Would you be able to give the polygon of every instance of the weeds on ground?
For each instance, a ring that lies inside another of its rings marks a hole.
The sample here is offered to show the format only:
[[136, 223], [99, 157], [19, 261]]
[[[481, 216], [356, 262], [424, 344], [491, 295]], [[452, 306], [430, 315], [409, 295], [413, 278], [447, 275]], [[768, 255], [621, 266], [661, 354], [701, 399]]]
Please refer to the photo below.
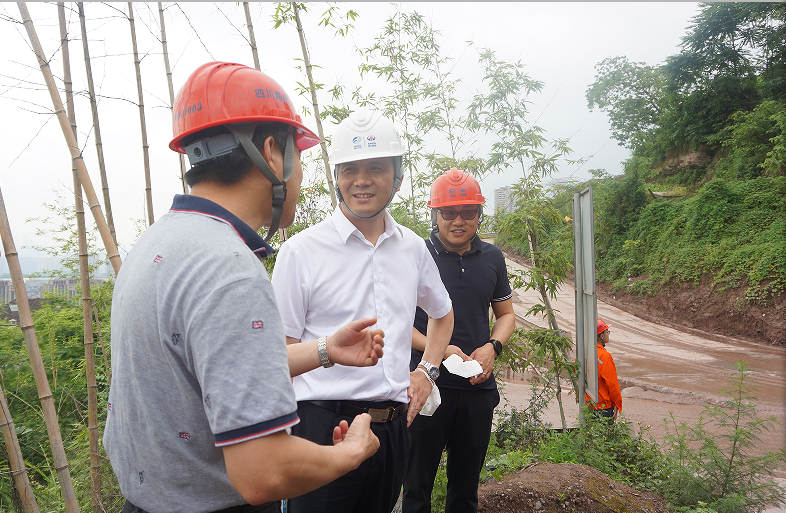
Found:
[[[574, 430], [563, 432], [551, 431], [551, 425], [540, 422], [546, 403], [541, 395], [532, 393], [529, 406], [523, 411], [512, 410], [501, 418], [491, 439], [481, 482], [491, 476], [498, 480], [505, 474], [517, 471], [534, 461], [583, 464], [597, 469], [617, 481], [641, 490], [659, 493], [667, 498], [677, 513], [760, 513], [768, 505], [786, 501], [786, 491], [771, 480], [775, 470], [786, 457], [784, 449], [753, 456], [752, 451], [761, 441], [759, 436], [777, 422], [774, 417], [759, 418], [755, 409], [754, 385], [741, 361], [731, 386], [721, 391], [728, 399], [718, 406], [707, 407], [695, 425], [677, 424], [672, 413], [666, 420], [667, 435], [665, 444], [659, 445], [649, 437], [648, 428], [641, 426], [637, 435], [623, 417], [613, 424], [592, 415], [585, 415], [586, 422]], [[432, 494], [432, 510], [436, 513], [444, 512], [446, 481], [443, 457]]]
[[[678, 424], [672, 415], [666, 420], [668, 457], [673, 472], [661, 492], [677, 506], [694, 507], [701, 502], [718, 513], [755, 512], [762, 511], [766, 505], [784, 502], [786, 498], [786, 491], [772, 480], [774, 471], [781, 461], [786, 460], [786, 451], [766, 452], [757, 456], [751, 453], [760, 441], [759, 435], [768, 430], [776, 421], [774, 417], [760, 418], [756, 413], [753, 381], [746, 370], [744, 362], [738, 362], [738, 374], [733, 378], [731, 387], [720, 390], [728, 398], [719, 406], [705, 407], [705, 411], [694, 425], [689, 425], [685, 422]], [[720, 427], [721, 434], [713, 435], [707, 427], [714, 424], [716, 432]]]
[[553, 463], [571, 463], [587, 465], [599, 470], [615, 480], [640, 489], [650, 490], [659, 488], [667, 478], [669, 473], [665, 459], [656, 443], [645, 438], [648, 434], [647, 428], [642, 428], [641, 433], [636, 434], [623, 417], [618, 422], [610, 423], [593, 415], [585, 415], [585, 423], [578, 429], [565, 433], [550, 433], [540, 441], [537, 447], [538, 460]]
[[786, 457], [784, 449], [753, 456], [753, 449], [761, 442], [760, 435], [769, 430], [776, 421], [774, 417], [761, 418], [756, 414], [754, 393], [757, 389], [741, 361], [731, 386], [721, 391], [727, 398], [722, 404], [706, 408], [695, 425], [677, 424], [673, 415], [665, 419], [667, 431], [666, 443], [661, 447], [650, 439], [645, 428], [637, 435], [624, 420], [610, 424], [591, 415], [585, 415], [586, 423], [575, 430], [563, 433], [553, 432], [540, 422], [540, 413], [544, 406], [535, 394], [529, 408], [522, 412], [513, 411], [498, 423], [495, 449], [505, 451], [535, 449], [527, 455], [536, 460], [554, 463], [572, 463], [588, 465], [601, 471], [614, 479], [639, 489], [656, 492], [666, 496], [679, 513], [719, 513], [760, 512], [769, 504], [785, 502], [786, 491], [772, 481], [774, 470]]

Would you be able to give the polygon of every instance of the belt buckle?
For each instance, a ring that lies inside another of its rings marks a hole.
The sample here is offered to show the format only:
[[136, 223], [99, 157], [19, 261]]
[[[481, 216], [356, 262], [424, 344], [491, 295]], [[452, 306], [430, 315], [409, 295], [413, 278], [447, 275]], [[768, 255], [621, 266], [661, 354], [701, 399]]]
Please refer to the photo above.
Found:
[[391, 407], [382, 409], [370, 408], [369, 407], [368, 412], [371, 416], [372, 422], [381, 423], [387, 422], [391, 419], [396, 407]]

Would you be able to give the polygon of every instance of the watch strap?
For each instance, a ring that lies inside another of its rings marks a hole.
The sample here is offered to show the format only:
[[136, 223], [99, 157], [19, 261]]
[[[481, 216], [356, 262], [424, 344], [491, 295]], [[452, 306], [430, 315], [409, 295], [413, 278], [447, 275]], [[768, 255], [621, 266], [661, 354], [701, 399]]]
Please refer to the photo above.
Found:
[[421, 360], [417, 367], [421, 368], [425, 368], [424, 369], [432, 380], [436, 380], [440, 374], [439, 366], [431, 364], [431, 363], [425, 360]]
[[318, 352], [320, 360], [322, 367], [327, 368], [333, 367], [334, 363], [331, 363], [328, 356], [327, 349], [326, 341], [327, 337], [320, 337], [318, 340]]
[[494, 348], [496, 355], [498, 355], [502, 352], [503, 346], [503, 344], [498, 340], [494, 339], [490, 339], [488, 343], [491, 343]]

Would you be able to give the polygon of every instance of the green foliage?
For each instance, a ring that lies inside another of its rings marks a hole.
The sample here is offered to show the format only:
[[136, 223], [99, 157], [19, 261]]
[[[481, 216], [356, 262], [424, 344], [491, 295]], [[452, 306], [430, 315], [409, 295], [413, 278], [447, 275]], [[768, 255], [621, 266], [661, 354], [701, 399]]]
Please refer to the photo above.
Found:
[[537, 448], [540, 460], [553, 463], [576, 463], [590, 466], [599, 470], [618, 481], [640, 489], [655, 490], [668, 478], [668, 469], [657, 445], [645, 439], [646, 430], [637, 435], [624, 420], [610, 423], [586, 412], [584, 425], [577, 429], [566, 433], [551, 433], [541, 440]]
[[657, 127], [664, 109], [666, 80], [661, 68], [648, 66], [643, 63], [631, 63], [625, 56], [611, 58], [607, 58], [594, 66], [597, 72], [594, 83], [587, 89], [586, 96], [590, 110], [597, 107], [602, 111], [608, 113], [612, 132], [612, 137], [624, 145], [632, 148], [641, 145], [647, 133]]
[[681, 98], [675, 105], [672, 130], [676, 139], [698, 143], [704, 142], [726, 126], [731, 115], [738, 111], [751, 111], [762, 99], [782, 97], [786, 68], [786, 54], [782, 43], [786, 35], [785, 10], [781, 4], [749, 3], [705, 3], [683, 40], [681, 53], [668, 59], [665, 70], [669, 77], [669, 90]]
[[525, 467], [533, 461], [533, 455], [530, 449], [526, 448], [516, 448], [500, 447], [492, 438], [479, 479], [481, 483], [490, 477], [498, 481], [501, 480], [503, 475], [517, 471]]
[[644, 208], [624, 235], [598, 244], [597, 275], [599, 280], [613, 283], [616, 288], [625, 288], [641, 293], [655, 293], [663, 287], [688, 282], [697, 283], [707, 274], [720, 289], [747, 284], [746, 300], [766, 305], [768, 299], [786, 289], [786, 177], [759, 177], [745, 182], [729, 182], [719, 179], [708, 182], [695, 196], [667, 201], [653, 201]]
[[741, 111], [732, 115], [730, 124], [710, 138], [710, 142], [718, 143], [728, 149], [728, 156], [721, 160], [715, 168], [716, 176], [734, 180], [746, 180], [756, 178], [764, 174], [771, 176], [785, 175], [786, 171], [786, 101], [764, 100], [750, 112]]
[[[786, 80], [786, 52], [783, 42], [786, 37], [786, 10], [782, 3], [704, 3], [681, 43], [681, 52], [668, 58], [665, 65], [649, 66], [644, 63], [633, 63], [623, 56], [605, 59], [596, 65], [597, 75], [586, 93], [589, 109], [596, 107], [608, 113], [614, 138], [634, 150], [634, 155], [662, 160], [668, 152], [709, 144], [715, 150], [728, 139], [740, 117], [754, 110], [762, 100], [782, 101]], [[756, 155], [751, 166], [744, 165], [751, 156], [749, 152], [762, 144], [758, 143], [753, 147], [744, 149], [736, 155], [723, 176], [757, 177], [757, 168], [765, 160]], [[774, 163], [763, 167], [776, 169], [770, 175], [782, 172], [783, 150], [773, 153]], [[763, 144], [776, 144], [783, 149], [783, 143], [764, 139]], [[737, 136], [744, 137], [744, 133], [738, 131]]]
[[[776, 422], [775, 417], [759, 418], [756, 413], [753, 381], [746, 370], [744, 362], [739, 362], [737, 375], [733, 378], [731, 387], [721, 390], [727, 398], [720, 406], [705, 407], [705, 411], [695, 424], [677, 423], [672, 413], [669, 419], [665, 419], [667, 431], [668, 457], [673, 467], [672, 476], [661, 490], [675, 505], [695, 507], [702, 502], [719, 513], [730, 513], [740, 511], [761, 511], [765, 505], [786, 500], [786, 491], [768, 479], [780, 463], [786, 460], [786, 451], [768, 452], [754, 456], [754, 451], [761, 442], [759, 435], [769, 430], [769, 426]], [[708, 428], [711, 424], [720, 430], [720, 434], [713, 436]]]
[[526, 177], [533, 172], [541, 172], [543, 176], [550, 174], [555, 168], [554, 160], [557, 155], [547, 156], [541, 150], [548, 142], [542, 134], [544, 130], [527, 122], [529, 95], [542, 89], [543, 83], [529, 77], [523, 70], [522, 62], [510, 63], [497, 58], [495, 52], [489, 49], [485, 49], [479, 53], [479, 61], [484, 69], [484, 80], [486, 88], [485, 94], [476, 94], [469, 107], [468, 119], [469, 125], [475, 129], [495, 134], [497, 139], [492, 146], [492, 151], [488, 161], [489, 169], [499, 171], [518, 164]]
[[607, 248], [610, 241], [626, 233], [637, 218], [648, 202], [638, 170], [634, 167], [633, 171], [624, 175], [621, 180], [612, 180], [604, 182], [604, 188], [595, 187], [593, 191], [594, 207], [596, 217], [595, 234], [597, 248]]
[[[540, 461], [554, 463], [570, 463], [588, 465], [601, 471], [618, 481], [643, 490], [659, 490], [670, 476], [668, 462], [661, 452], [657, 444], [647, 439], [646, 429], [637, 435], [624, 420], [611, 424], [593, 415], [585, 414], [586, 422], [578, 428], [566, 430], [552, 430], [540, 424], [535, 409], [522, 412], [513, 411], [504, 416], [499, 423], [488, 454], [496, 454], [500, 451], [504, 454], [514, 454], [518, 451], [526, 455], [526, 460], [519, 458], [522, 467], [532, 461]], [[499, 459], [499, 455], [489, 459]], [[535, 452], [528, 452], [533, 447]]]
[[[683, 52], [671, 59], [667, 68], [677, 86], [709, 90], [718, 79], [731, 78], [747, 80], [752, 76], [762, 77], [760, 87], [765, 93], [764, 97], [770, 97], [769, 94], [782, 95], [786, 52], [782, 44], [786, 36], [786, 8], [781, 4], [732, 2], [726, 3], [704, 3], [681, 44]], [[740, 91], [750, 94], [746, 89], [753, 86], [741, 86]]]
[[425, 206], [425, 201], [416, 201], [417, 205], [412, 207], [410, 198], [402, 198], [401, 200], [390, 205], [387, 210], [396, 221], [397, 223], [410, 229], [423, 238], [427, 238], [431, 232], [431, 224], [430, 217], [422, 213]]
[[642, 490], [658, 493], [667, 497], [676, 511], [687, 513], [728, 513], [746, 511], [761, 511], [765, 505], [778, 503], [786, 499], [786, 491], [771, 480], [773, 473], [786, 458], [786, 450], [753, 454], [761, 445], [760, 434], [768, 430], [775, 421], [774, 417], [761, 418], [756, 415], [754, 390], [744, 364], [740, 362], [731, 387], [722, 391], [729, 398], [719, 406], [708, 407], [695, 425], [677, 424], [672, 413], [666, 420], [667, 434], [665, 445], [661, 446], [648, 437], [648, 430], [640, 427], [637, 435], [623, 419], [610, 423], [585, 411], [584, 424], [577, 428], [561, 432], [551, 430], [541, 424], [536, 410], [546, 404], [535, 398], [536, 408], [506, 413], [499, 422], [490, 447], [487, 464], [504, 460], [506, 454], [512, 455], [507, 461], [516, 462], [505, 472], [512, 472], [532, 461], [583, 464], [598, 469], [615, 480]]
[[[90, 472], [88, 442], [86, 433], [88, 420], [87, 387], [84, 364], [85, 357], [81, 300], [48, 295], [41, 309], [32, 314], [40, 351], [52, 394], [71, 472], [81, 509], [90, 509]], [[0, 331], [0, 375], [22, 452], [41, 511], [62, 511], [64, 507], [52, 458], [38, 392], [32, 373], [23, 335], [18, 327], [2, 327]], [[99, 319], [104, 346], [99, 342], [98, 329], [94, 323], [96, 362], [96, 378], [101, 388], [99, 392], [99, 433], [103, 432], [108, 389], [106, 367], [100, 363], [109, 349], [109, 312], [113, 282], [106, 282], [91, 289]], [[102, 469], [104, 485], [107, 497], [118, 494], [116, 480], [105, 459]], [[10, 480], [0, 480], [0, 505], [4, 511], [11, 500]], [[108, 505], [110, 510], [117, 510], [117, 505]]]

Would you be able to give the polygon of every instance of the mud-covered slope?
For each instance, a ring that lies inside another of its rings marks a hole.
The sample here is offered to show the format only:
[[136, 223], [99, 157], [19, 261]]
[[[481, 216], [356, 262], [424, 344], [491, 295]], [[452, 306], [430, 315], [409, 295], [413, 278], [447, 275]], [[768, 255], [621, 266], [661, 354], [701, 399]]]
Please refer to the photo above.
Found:
[[[745, 301], [745, 287], [720, 291], [712, 285], [710, 278], [705, 278], [698, 286], [688, 283], [662, 290], [656, 296], [640, 295], [635, 292], [630, 293], [619, 289], [613, 291], [609, 283], [597, 282], [598, 299], [648, 321], [686, 331], [699, 330], [704, 337], [716, 336], [720, 340], [727, 337], [771, 345], [786, 346], [786, 293], [770, 298], [766, 306]], [[506, 257], [523, 264], [527, 263], [523, 257], [507, 248], [502, 248]]]
[[612, 291], [610, 285], [605, 283], [597, 283], [597, 292], [600, 300], [647, 320], [685, 330], [699, 330], [705, 334], [742, 339], [754, 342], [782, 346], [786, 346], [786, 294], [771, 299], [766, 307], [756, 304], [751, 304], [744, 301], [745, 287], [718, 292], [711, 284], [710, 279], [706, 278], [697, 286], [689, 283], [663, 290], [654, 296], [641, 295], [620, 290]]

